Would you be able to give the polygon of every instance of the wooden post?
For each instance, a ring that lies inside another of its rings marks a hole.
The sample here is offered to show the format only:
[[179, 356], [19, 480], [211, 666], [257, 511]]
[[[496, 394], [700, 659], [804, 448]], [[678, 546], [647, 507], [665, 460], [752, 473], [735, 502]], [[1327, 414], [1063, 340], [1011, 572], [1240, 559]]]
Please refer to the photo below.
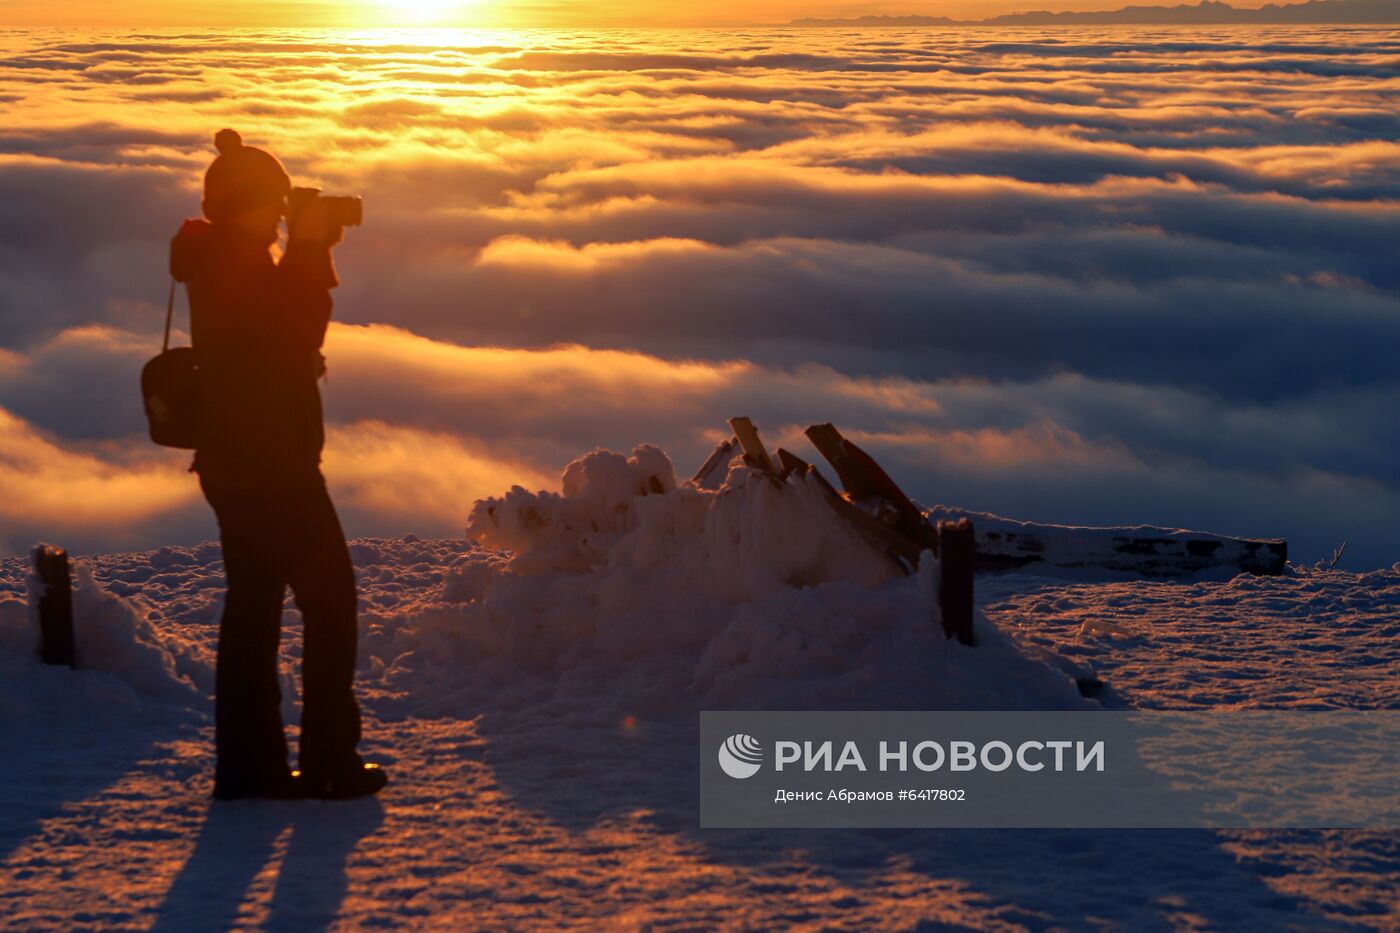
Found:
[[38, 613], [40, 629], [40, 656], [43, 663], [76, 667], [71, 578], [68, 554], [61, 548], [50, 545], [38, 545], [34, 551], [34, 572], [44, 589], [38, 597]]
[[941, 581], [939, 598], [944, 631], [948, 638], [956, 637], [961, 644], [975, 645], [973, 627], [975, 553], [976, 543], [972, 522], [965, 517], [956, 521], [939, 522], [938, 531], [941, 548]]

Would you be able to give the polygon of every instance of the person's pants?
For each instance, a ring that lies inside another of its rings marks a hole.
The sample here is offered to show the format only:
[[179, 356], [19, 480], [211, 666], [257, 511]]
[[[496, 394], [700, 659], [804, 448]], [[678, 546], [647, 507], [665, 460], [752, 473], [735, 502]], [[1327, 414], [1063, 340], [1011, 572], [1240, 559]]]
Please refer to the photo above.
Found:
[[290, 586], [303, 618], [301, 769], [308, 774], [334, 774], [359, 767], [360, 715], [353, 691], [357, 630], [357, 596], [354, 572], [343, 531], [323, 480], [319, 476], [293, 488], [257, 489], [227, 487], [201, 479], [201, 486], [219, 521], [228, 591], [219, 633], [216, 679], [216, 787], [230, 790], [254, 788], [286, 777], [288, 751], [281, 718], [278, 661], [282, 607], [286, 588]]

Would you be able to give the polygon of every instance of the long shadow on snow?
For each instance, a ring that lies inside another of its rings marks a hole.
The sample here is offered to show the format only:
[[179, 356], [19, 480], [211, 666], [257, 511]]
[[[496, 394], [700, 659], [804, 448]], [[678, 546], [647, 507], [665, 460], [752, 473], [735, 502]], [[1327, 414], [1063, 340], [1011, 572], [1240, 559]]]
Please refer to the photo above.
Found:
[[626, 728], [619, 717], [562, 713], [547, 732], [539, 731], [539, 713], [521, 717], [512, 711], [486, 709], [477, 726], [486, 743], [485, 759], [505, 793], [555, 824], [579, 833], [607, 820], [642, 820], [658, 832], [689, 836], [703, 845], [707, 861], [761, 871], [800, 861], [859, 891], [894, 866], [939, 880], [956, 880], [999, 907], [1005, 920], [1038, 929], [1100, 927], [1105, 919], [1132, 929], [1177, 929], [1182, 916], [1196, 917], [1208, 928], [1243, 929], [1305, 925], [1310, 929], [1353, 929], [1306, 913], [1300, 901], [1277, 893], [1225, 848], [1218, 833], [1201, 830], [703, 830], [699, 828], [698, 718], [693, 715]]
[[265, 929], [310, 931], [323, 930], [335, 922], [348, 886], [345, 865], [361, 840], [379, 828], [385, 813], [376, 799], [330, 803], [258, 801], [210, 804], [194, 850], [167, 891], [151, 931], [207, 930], [212, 933], [243, 926], [238, 912], [253, 882], [272, 858], [279, 838], [290, 828], [291, 833], [279, 867], [269, 913], [262, 924]]
[[[76, 708], [46, 711], [41, 725], [0, 737], [0, 862], [4, 860], [40, 830], [45, 821], [61, 816], [70, 806], [97, 796], [123, 779], [139, 762], [151, 757], [159, 739], [169, 739], [176, 733], [161, 734], [142, 720], [125, 726], [93, 723], [86, 711]], [[77, 676], [70, 669], [55, 667], [43, 673], [59, 680]]]

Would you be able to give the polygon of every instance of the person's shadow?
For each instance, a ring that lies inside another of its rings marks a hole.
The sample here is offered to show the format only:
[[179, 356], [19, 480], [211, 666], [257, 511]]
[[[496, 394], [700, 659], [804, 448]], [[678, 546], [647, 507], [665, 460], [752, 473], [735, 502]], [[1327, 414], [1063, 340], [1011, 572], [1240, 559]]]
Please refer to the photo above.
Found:
[[291, 830], [277, 875], [268, 915], [260, 925], [266, 930], [323, 931], [336, 919], [348, 886], [346, 864], [359, 842], [382, 825], [384, 810], [376, 799], [333, 803], [305, 802], [211, 803], [194, 850], [166, 893], [151, 931], [224, 930], [248, 925], [239, 915], [253, 883], [273, 856], [278, 838]]

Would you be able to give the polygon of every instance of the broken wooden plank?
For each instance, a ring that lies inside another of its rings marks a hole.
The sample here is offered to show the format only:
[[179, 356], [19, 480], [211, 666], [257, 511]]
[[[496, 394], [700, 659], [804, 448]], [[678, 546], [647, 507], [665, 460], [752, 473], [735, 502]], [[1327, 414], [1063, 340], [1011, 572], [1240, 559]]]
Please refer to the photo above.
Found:
[[1288, 545], [1283, 539], [1246, 539], [1150, 526], [1097, 528], [1023, 523], [985, 513], [969, 512], [940, 506], [928, 513], [931, 520], [942, 520], [969, 517], [975, 521], [977, 569], [982, 573], [1015, 570], [1080, 572], [1110, 570], [1161, 578], [1181, 577], [1217, 568], [1262, 575], [1278, 575], [1287, 571]]
[[818, 470], [784, 448], [777, 450], [784, 477], [795, 474], [818, 484], [834, 508], [846, 519], [853, 529], [884, 550], [903, 574], [912, 573], [926, 550], [937, 556], [941, 551], [939, 597], [941, 624], [946, 637], [955, 638], [962, 644], [973, 645], [975, 539], [970, 521], [948, 522], [946, 528], [935, 528], [872, 457], [842, 437], [832, 423], [809, 426], [806, 435], [834, 468], [846, 491], [839, 494]]
[[737, 417], [729, 419], [728, 423], [743, 451], [745, 460], [749, 465], [772, 475], [777, 475], [778, 472], [760, 438], [756, 428], [751, 419], [747, 417]]
[[859, 473], [854, 464], [849, 462], [845, 445], [845, 440], [833, 424], [828, 423], [810, 425], [804, 433], [822, 456], [832, 466], [843, 489], [854, 501], [873, 497], [877, 494], [872, 483]]
[[939, 539], [933, 527], [914, 503], [869, 454], [841, 435], [834, 425], [826, 423], [809, 426], [805, 434], [835, 470], [848, 496], [857, 503], [873, 504], [879, 518], [922, 547], [938, 553]]
[[813, 466], [807, 464], [800, 476], [818, 484], [835, 509], [849, 522], [856, 531], [866, 537], [868, 541], [890, 557], [901, 573], [907, 575], [917, 567], [922, 547], [853, 504], [832, 486], [828, 480]]
[[71, 574], [68, 554], [63, 548], [40, 544], [33, 551], [34, 574], [40, 588], [37, 594], [37, 609], [40, 632], [40, 658], [43, 663], [76, 667]]
[[698, 488], [710, 490], [718, 489], [723, 483], [728, 465], [739, 446], [738, 440], [732, 436], [719, 444], [689, 482]]
[[973, 626], [975, 557], [975, 537], [973, 523], [965, 517], [956, 521], [939, 522], [937, 531], [941, 544], [939, 600], [944, 631], [948, 638], [956, 638], [962, 645], [975, 645]]
[[800, 475], [811, 469], [810, 464], [783, 448], [779, 448], [777, 452], [782, 478], [795, 474]]
[[890, 553], [913, 568], [925, 549], [939, 557], [940, 584], [939, 595], [941, 622], [945, 636], [973, 646], [975, 538], [971, 521], [951, 521], [934, 528], [918, 508], [870, 455], [840, 435], [832, 423], [809, 426], [807, 436], [837, 472], [847, 495], [843, 497], [830, 490], [846, 517], [856, 526], [889, 542]]

